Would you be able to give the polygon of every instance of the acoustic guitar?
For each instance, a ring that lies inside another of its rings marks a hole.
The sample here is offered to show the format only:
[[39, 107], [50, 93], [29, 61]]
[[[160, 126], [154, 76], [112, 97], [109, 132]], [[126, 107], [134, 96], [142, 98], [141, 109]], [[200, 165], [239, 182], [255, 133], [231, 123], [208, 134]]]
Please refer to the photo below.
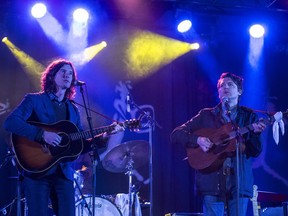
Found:
[[[214, 144], [212, 148], [209, 151], [205, 152], [199, 146], [195, 148], [186, 148], [187, 155], [190, 166], [195, 169], [201, 172], [206, 173], [214, 171], [218, 169], [223, 163], [226, 158], [231, 155], [234, 155], [236, 150], [236, 143], [237, 139], [236, 139], [238, 135], [243, 135], [248, 132], [253, 130], [252, 124], [239, 129], [235, 130], [233, 124], [230, 122], [217, 129], [211, 128], [205, 128], [195, 131], [196, 136], [208, 137]], [[276, 113], [275, 115], [265, 119], [260, 120], [267, 125], [273, 123], [275, 120]], [[240, 150], [243, 151], [245, 150], [245, 145], [240, 145]]]
[[[55, 147], [47, 144], [29, 140], [25, 137], [12, 134], [12, 144], [19, 167], [24, 170], [31, 173], [36, 174], [41, 174], [49, 170], [51, 167], [60, 162], [64, 162], [76, 160], [83, 150], [84, 146], [83, 139], [87, 139], [92, 137], [90, 131], [80, 131], [75, 124], [69, 121], [64, 120], [51, 124], [46, 124], [35, 122], [27, 122], [41, 128], [46, 131], [55, 132], [60, 135], [62, 139], [59, 145]], [[110, 125], [93, 129], [93, 135], [96, 136], [101, 134], [105, 132], [112, 132], [115, 128], [115, 124]], [[134, 120], [128, 120], [124, 122], [119, 124], [125, 128], [134, 129], [138, 129], [141, 121], [133, 119]]]

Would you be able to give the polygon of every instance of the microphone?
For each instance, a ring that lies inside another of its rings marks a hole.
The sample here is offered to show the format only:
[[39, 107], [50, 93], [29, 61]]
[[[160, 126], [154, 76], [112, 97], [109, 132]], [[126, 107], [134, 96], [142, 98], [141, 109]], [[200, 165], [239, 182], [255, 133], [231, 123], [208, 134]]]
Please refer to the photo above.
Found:
[[228, 112], [230, 111], [229, 98], [227, 97], [223, 97], [222, 99], [222, 103], [223, 103], [225, 107]]
[[76, 80], [74, 82], [75, 87], [76, 86], [82, 86], [86, 84], [84, 81]]
[[129, 114], [131, 110], [130, 103], [131, 105], [131, 100], [129, 92], [126, 97], [126, 105], [127, 103], [126, 110]]

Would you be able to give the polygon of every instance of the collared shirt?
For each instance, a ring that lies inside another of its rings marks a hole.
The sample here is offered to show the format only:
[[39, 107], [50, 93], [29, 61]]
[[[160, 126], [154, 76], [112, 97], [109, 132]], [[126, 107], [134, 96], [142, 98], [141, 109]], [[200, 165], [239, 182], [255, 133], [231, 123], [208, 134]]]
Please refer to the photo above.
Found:
[[[237, 111], [238, 106], [236, 106], [229, 111], [227, 110], [225, 106], [222, 103], [222, 116], [224, 120], [225, 123], [235, 120], [236, 117], [238, 113], [238, 109]], [[228, 112], [229, 112], [229, 116], [228, 117]]]
[[67, 103], [68, 99], [66, 98], [65, 98], [61, 101], [59, 101], [58, 97], [53, 93], [48, 93], [49, 98], [51, 99], [52, 103], [55, 113], [56, 117], [56, 121], [67, 120], [68, 118]]

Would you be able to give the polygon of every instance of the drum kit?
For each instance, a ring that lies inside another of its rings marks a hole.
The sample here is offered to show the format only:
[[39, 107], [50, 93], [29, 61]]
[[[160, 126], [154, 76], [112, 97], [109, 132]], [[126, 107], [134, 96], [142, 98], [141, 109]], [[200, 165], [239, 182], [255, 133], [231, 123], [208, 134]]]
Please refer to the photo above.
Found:
[[[94, 215], [117, 216], [132, 216], [132, 206], [134, 202], [136, 208], [140, 210], [140, 206], [138, 198], [135, 194], [135, 190], [133, 189], [132, 180], [133, 170], [139, 168], [147, 163], [149, 158], [149, 144], [147, 141], [139, 140], [134, 140], [123, 143], [115, 147], [108, 152], [102, 161], [102, 165], [107, 171], [115, 173], [125, 173], [129, 178], [128, 187], [129, 189], [128, 194], [118, 194], [112, 198], [105, 195], [95, 197]], [[84, 185], [84, 179], [81, 172], [85, 171], [87, 167], [82, 167], [81, 169], [74, 172], [75, 205], [76, 212], [76, 216], [88, 216], [92, 215], [92, 209], [93, 199], [92, 195], [83, 195], [81, 191]], [[21, 215], [21, 202], [24, 202], [24, 215], [27, 215], [27, 207], [25, 198], [22, 199], [20, 191], [20, 185], [17, 184], [17, 215]], [[6, 211], [14, 202], [14, 201], [0, 210], [0, 214]], [[138, 216], [142, 215], [135, 212], [134, 211], [133, 215]], [[15, 178], [19, 181], [19, 176], [9, 178]], [[51, 206], [48, 206], [50, 211]]]
[[[119, 206], [119, 203], [115, 203], [115, 199], [109, 199], [107, 196], [95, 197], [94, 210], [95, 208], [94, 215], [117, 216], [128, 216], [132, 215], [133, 201], [135, 205], [137, 198], [133, 190], [133, 184], [132, 180], [133, 170], [138, 168], [144, 165], [148, 162], [149, 158], [149, 144], [147, 141], [139, 140], [134, 141], [129, 141], [121, 144], [115, 147], [108, 152], [102, 161], [102, 165], [107, 171], [115, 173], [125, 173], [129, 177], [128, 186], [129, 190], [125, 200], [127, 206], [123, 207]], [[74, 175], [75, 180], [76, 184], [75, 190], [76, 212], [76, 216], [86, 216], [91, 215], [92, 205], [93, 203], [91, 195], [81, 195], [81, 190], [83, 186], [83, 177], [80, 172], [76, 171]], [[119, 197], [118, 198], [122, 196], [120, 194], [115, 196]]]

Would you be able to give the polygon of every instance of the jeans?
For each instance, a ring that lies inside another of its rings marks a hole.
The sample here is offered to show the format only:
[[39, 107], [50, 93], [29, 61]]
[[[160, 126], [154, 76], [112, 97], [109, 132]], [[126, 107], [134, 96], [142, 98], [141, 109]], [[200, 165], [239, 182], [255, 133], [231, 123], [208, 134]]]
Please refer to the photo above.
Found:
[[28, 207], [28, 216], [47, 216], [49, 211], [48, 212], [49, 199], [50, 199], [53, 207], [54, 213], [58, 216], [75, 216], [75, 203], [74, 192], [73, 181], [67, 179], [63, 176], [52, 175], [52, 176], [42, 178], [38, 179], [32, 179], [24, 176], [23, 183], [23, 187], [27, 205]]
[[208, 195], [205, 195], [203, 201], [203, 208], [204, 216], [224, 216], [225, 214], [229, 216], [244, 216], [246, 215], [249, 198], [240, 198], [239, 201], [239, 214], [237, 214], [237, 201], [238, 200], [234, 199], [228, 201], [227, 211], [226, 212], [225, 210], [225, 205], [224, 201], [220, 197]]

